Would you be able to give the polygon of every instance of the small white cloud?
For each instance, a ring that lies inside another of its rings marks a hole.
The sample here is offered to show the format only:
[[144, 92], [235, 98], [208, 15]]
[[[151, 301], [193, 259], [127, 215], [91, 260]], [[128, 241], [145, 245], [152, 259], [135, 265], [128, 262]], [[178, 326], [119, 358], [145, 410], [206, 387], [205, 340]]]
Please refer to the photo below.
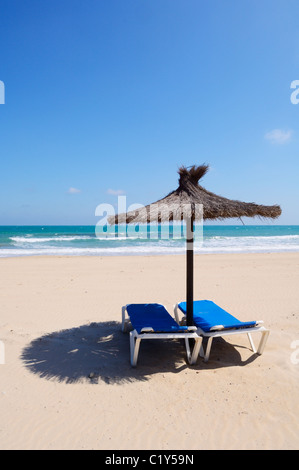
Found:
[[265, 134], [265, 139], [269, 141], [274, 144], [284, 144], [290, 141], [293, 132], [290, 130], [287, 131], [279, 129], [275, 129]]
[[76, 194], [81, 193], [81, 190], [73, 187], [70, 187], [67, 192], [70, 194]]
[[116, 190], [112, 189], [108, 189], [107, 192], [107, 194], [111, 195], [115, 195], [117, 196], [122, 195], [126, 192], [124, 190], [118, 189]]

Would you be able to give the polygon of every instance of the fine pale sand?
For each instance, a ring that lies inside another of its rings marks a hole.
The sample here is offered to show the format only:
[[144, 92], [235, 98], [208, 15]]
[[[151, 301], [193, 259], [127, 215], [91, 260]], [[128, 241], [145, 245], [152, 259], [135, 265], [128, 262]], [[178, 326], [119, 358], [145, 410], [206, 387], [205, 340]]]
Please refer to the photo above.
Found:
[[195, 256], [195, 298], [212, 300], [242, 320], [263, 320], [271, 331], [263, 356], [253, 355], [246, 334], [215, 339], [208, 364], [200, 358], [193, 368], [186, 364], [184, 346], [179, 340], [141, 342], [138, 367], [134, 370], [129, 363], [129, 337], [120, 331], [121, 305], [128, 303], [156, 302], [164, 304], [172, 314], [174, 302], [185, 299], [185, 256], [111, 257], [32, 257], [0, 259], [0, 344], [5, 353], [0, 369], [0, 449], [92, 449], [119, 450], [128, 449], [169, 450], [224, 449], [299, 449], [299, 253], [275, 254], [236, 254]]

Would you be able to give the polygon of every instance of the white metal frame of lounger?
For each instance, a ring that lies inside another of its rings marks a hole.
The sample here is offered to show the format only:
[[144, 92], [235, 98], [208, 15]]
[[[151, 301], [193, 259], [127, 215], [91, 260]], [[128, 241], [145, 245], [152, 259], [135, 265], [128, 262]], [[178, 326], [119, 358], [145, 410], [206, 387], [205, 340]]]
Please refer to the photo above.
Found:
[[[142, 329], [139, 334], [134, 328], [130, 333], [130, 358], [131, 364], [134, 368], [137, 364], [139, 349], [141, 340], [146, 339], [184, 339], [186, 348], [187, 358], [189, 364], [194, 365], [197, 361], [197, 360], [202, 343], [202, 337], [197, 334], [197, 327], [189, 327], [189, 331], [183, 332], [164, 333], [160, 332], [154, 332], [153, 328], [147, 327]], [[128, 326], [131, 322], [127, 310], [127, 305], [122, 307], [122, 331], [127, 333]], [[191, 353], [189, 342], [189, 338], [195, 340], [195, 344]], [[128, 317], [125, 316], [127, 312]]]
[[[216, 325], [208, 332], [203, 331], [199, 326], [197, 330], [198, 335], [202, 335], [204, 337], [208, 337], [208, 340], [205, 354], [202, 346], [201, 346], [199, 355], [204, 358], [204, 360], [206, 363], [209, 359], [213, 338], [220, 337], [228, 335], [243, 334], [247, 333], [250, 344], [253, 352], [260, 355], [263, 353], [270, 331], [264, 327], [259, 325], [263, 324], [263, 321], [257, 321], [256, 324], [251, 327], [243, 328], [225, 329], [224, 325]], [[178, 310], [179, 311], [178, 303], [174, 305], [174, 313], [177, 324], [183, 324], [186, 320], [186, 316], [180, 311], [183, 316], [180, 322]], [[261, 332], [261, 337], [258, 349], [256, 349], [252, 338], [250, 334], [257, 332]]]

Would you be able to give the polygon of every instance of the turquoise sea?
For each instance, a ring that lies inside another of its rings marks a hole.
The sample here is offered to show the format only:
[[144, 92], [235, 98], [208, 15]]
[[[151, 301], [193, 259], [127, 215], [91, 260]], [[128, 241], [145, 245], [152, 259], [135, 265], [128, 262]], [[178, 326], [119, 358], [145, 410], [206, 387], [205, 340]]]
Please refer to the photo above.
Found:
[[[111, 237], [96, 236], [95, 226], [0, 226], [0, 257], [43, 255], [72, 255], [76, 256], [85, 255], [127, 255], [180, 254], [185, 253], [185, 241], [175, 229], [173, 235], [169, 238], [159, 238], [158, 236], [154, 239], [140, 238], [136, 236], [127, 237], [124, 231], [120, 230], [118, 237]], [[198, 236], [195, 242], [195, 253], [237, 253], [260, 252], [292, 252], [299, 251], [299, 226], [287, 225], [218, 225], [204, 225], [202, 236]]]

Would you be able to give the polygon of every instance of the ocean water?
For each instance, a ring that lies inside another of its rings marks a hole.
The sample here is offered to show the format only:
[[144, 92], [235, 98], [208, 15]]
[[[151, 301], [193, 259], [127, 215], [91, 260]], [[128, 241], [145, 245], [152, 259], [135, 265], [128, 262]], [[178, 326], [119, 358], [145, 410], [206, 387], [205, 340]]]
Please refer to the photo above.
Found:
[[[95, 226], [0, 226], [0, 257], [43, 255], [66, 255], [73, 256], [88, 255], [92, 256], [123, 255], [184, 254], [186, 247], [185, 240], [180, 237], [181, 233], [175, 229], [171, 238], [156, 237], [156, 239], [147, 239], [145, 232], [143, 238], [136, 236], [126, 237], [125, 231], [120, 230], [118, 237], [112, 237], [96, 236]], [[195, 253], [225, 253], [292, 252], [299, 251], [299, 226], [265, 225], [239, 225], [215, 226], [203, 225], [202, 237], [198, 235], [195, 241]]]

